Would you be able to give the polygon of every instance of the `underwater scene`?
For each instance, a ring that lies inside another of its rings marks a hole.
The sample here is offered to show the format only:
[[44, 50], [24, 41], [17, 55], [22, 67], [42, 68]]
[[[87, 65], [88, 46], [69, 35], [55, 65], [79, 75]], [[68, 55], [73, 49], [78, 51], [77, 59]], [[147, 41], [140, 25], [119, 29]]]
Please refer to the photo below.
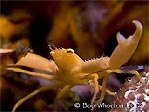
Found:
[[149, 112], [149, 31], [149, 0], [71, 0], [45, 0], [31, 1], [33, 0], [23, 1], [10, 1], [0, 0], [0, 15], [0, 97], [1, 111], [24, 112], [28, 111], [33, 112], [82, 112]]

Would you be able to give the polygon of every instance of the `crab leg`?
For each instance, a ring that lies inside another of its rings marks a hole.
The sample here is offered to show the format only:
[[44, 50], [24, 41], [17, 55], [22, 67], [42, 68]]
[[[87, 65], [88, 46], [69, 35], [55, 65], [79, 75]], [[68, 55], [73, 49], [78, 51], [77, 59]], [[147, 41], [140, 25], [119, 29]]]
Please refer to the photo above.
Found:
[[116, 69], [112, 69], [105, 71], [108, 73], [116, 72], [114, 73], [128, 73], [136, 75], [140, 80], [141, 81], [143, 81], [141, 76], [140, 76], [139, 72], [135, 70], [131, 70], [127, 72], [123, 72], [122, 70]]
[[18, 107], [27, 100], [39, 93], [39, 92], [48, 90], [54, 88], [58, 88], [62, 85], [64, 84], [60, 82], [52, 84], [46, 86], [40, 87], [42, 88], [37, 89], [23, 98], [18, 101], [13, 108], [12, 112], [15, 112]]
[[[93, 74], [94, 76], [94, 81], [93, 86], [95, 87], [95, 91], [93, 97], [91, 101], [91, 103], [94, 103], [98, 92], [99, 92], [100, 89], [102, 91], [105, 90], [105, 92], [106, 92], [110, 95], [115, 95], [115, 92], [112, 92], [105, 87], [105, 89], [104, 87], [99, 85], [98, 82], [99, 76], [97, 74]], [[106, 82], [104, 79], [103, 83], [107, 83]], [[108, 80], [108, 77], [107, 78]], [[91, 85], [92, 85], [92, 84], [91, 83]], [[103, 94], [103, 93], [102, 92], [102, 94]], [[105, 81], [105, 82], [104, 82], [104, 81]]]
[[136, 28], [136, 30], [134, 34], [127, 39], [122, 35], [121, 36], [120, 32], [117, 33], [117, 37], [118, 45], [115, 49], [111, 56], [110, 55], [109, 67], [114, 69], [117, 68], [118, 68], [129, 60], [132, 55], [135, 51], [141, 38], [142, 34], [142, 25], [139, 21], [135, 20], [131, 21], [135, 24]]
[[[103, 78], [102, 87], [100, 86], [97, 87], [100, 89], [102, 89], [101, 96], [100, 94], [100, 99], [95, 102], [95, 105], [93, 109], [91, 110], [94, 110], [97, 106], [97, 105], [103, 101], [104, 97], [106, 92], [112, 94], [110, 95], [114, 95], [114, 93], [113, 93], [106, 88], [106, 86], [109, 76], [108, 74], [104, 74], [105, 76]], [[91, 101], [91, 103], [92, 103], [92, 102]]]
[[95, 100], [98, 92], [99, 92], [98, 79], [99, 78], [97, 74], [93, 74], [94, 76], [94, 87], [95, 89], [93, 97], [91, 101], [91, 103], [94, 103]]
[[58, 106], [58, 102], [65, 94], [66, 93], [74, 86], [71, 85], [67, 85], [61, 90], [60, 91], [57, 95], [54, 102], [54, 111], [56, 111], [58, 107], [56, 106]]
[[16, 72], [25, 73], [33, 76], [37, 76], [43, 78], [51, 80], [54, 79], [54, 76], [42, 73], [32, 72], [18, 68], [13, 68], [9, 67], [5, 69], [10, 70]]
[[100, 99], [96, 102], [97, 104], [103, 101], [105, 94], [106, 90], [106, 86], [109, 78], [109, 74], [106, 74], [104, 78], [103, 77], [102, 88], [102, 93], [101, 91]]

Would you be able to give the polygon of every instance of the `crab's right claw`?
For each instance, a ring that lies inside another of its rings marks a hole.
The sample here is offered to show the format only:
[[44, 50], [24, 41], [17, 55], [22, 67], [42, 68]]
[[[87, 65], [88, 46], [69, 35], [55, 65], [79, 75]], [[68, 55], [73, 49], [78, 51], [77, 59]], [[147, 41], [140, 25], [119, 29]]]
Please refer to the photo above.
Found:
[[135, 51], [142, 36], [142, 24], [137, 20], [136, 20], [131, 21], [135, 24], [136, 28], [136, 30], [134, 34], [127, 39], [122, 35], [118, 32], [117, 34], [117, 38], [118, 44], [114, 51], [110, 57], [109, 66], [111, 68], [118, 68], [122, 66], [122, 65], [128, 61]]

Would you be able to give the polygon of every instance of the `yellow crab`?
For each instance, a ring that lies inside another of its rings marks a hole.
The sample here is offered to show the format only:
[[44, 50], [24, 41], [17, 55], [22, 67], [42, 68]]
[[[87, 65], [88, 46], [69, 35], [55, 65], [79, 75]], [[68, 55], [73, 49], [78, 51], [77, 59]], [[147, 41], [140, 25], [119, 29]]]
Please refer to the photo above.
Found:
[[[135, 51], [141, 38], [142, 34], [142, 24], [137, 20], [132, 20], [136, 27], [136, 30], [134, 34], [127, 39], [125, 39], [118, 31], [117, 36], [117, 38], [118, 44], [114, 51], [110, 57], [104, 57], [93, 59], [88, 61], [84, 61], [76, 54], [75, 54], [73, 49], [68, 49], [60, 48], [62, 49], [57, 48], [53, 49], [50, 53], [54, 60], [55, 61], [51, 60], [50, 61], [44, 58], [32, 53], [29, 53], [17, 63], [15, 64], [17, 65], [21, 65], [33, 68], [40, 69], [56, 73], [54, 75], [50, 75], [41, 73], [33, 72], [14, 67], [8, 67], [7, 70], [12, 70], [16, 72], [20, 72], [28, 74], [37, 76], [51, 80], [55, 80], [55, 83], [45, 86], [42, 87], [34, 91], [18, 101], [15, 105], [12, 111], [15, 111], [19, 105], [20, 105], [25, 101], [35, 95], [42, 91], [43, 91], [54, 88], [58, 89], [61, 88], [55, 99], [54, 104], [55, 111], [57, 108], [57, 104], [58, 102], [64, 95], [66, 93], [73, 87], [77, 85], [86, 85], [88, 84], [93, 86], [94, 88], [94, 94], [91, 103], [96, 103], [94, 104], [101, 102], [104, 98], [105, 92], [106, 92], [111, 95], [114, 95], [115, 93], [110, 91], [106, 88], [106, 84], [109, 77], [109, 73], [114, 72], [121, 72], [119, 69], [123, 64], [127, 62]], [[100, 99], [96, 100], [98, 91], [101, 90], [101, 94]], [[136, 71], [132, 71], [130, 72], [135, 74], [141, 79], [140, 74]], [[102, 86], [98, 84], [98, 80], [100, 79], [103, 78]], [[39, 65], [35, 64], [38, 60]]]

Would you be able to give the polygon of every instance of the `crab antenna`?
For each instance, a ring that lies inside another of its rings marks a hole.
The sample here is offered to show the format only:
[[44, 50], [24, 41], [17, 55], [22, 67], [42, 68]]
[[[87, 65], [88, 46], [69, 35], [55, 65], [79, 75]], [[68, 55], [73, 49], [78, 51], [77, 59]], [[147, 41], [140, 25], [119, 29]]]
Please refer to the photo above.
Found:
[[51, 50], [55, 50], [56, 48], [51, 42], [48, 46], [50, 49]]

